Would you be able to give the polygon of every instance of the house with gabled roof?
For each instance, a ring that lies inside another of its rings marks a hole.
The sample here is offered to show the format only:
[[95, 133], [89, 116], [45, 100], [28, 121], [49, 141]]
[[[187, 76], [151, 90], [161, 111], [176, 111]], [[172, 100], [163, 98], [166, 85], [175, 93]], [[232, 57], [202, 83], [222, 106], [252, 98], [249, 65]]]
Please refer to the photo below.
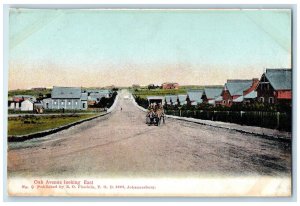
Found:
[[178, 103], [177, 96], [175, 95], [166, 95], [165, 98], [165, 104], [170, 105], [177, 105]]
[[243, 96], [243, 103], [247, 104], [252, 103], [254, 103], [256, 101], [257, 97], [257, 91], [254, 90], [244, 95]]
[[43, 104], [45, 109], [58, 109], [79, 110], [86, 110], [87, 108], [87, 101], [88, 95], [86, 92], [82, 92], [80, 87], [60, 87], [54, 86], [52, 90], [51, 97], [43, 100]]
[[28, 100], [32, 100], [33, 102], [37, 100], [36, 99], [34, 96], [30, 95], [16, 95], [14, 96], [13, 97], [13, 101], [16, 102], [21, 102], [28, 99]]
[[252, 83], [251, 87], [250, 87], [243, 91], [243, 103], [254, 103], [256, 101], [257, 93], [255, 90], [256, 89], [258, 84], [259, 84], [259, 79], [257, 78], [253, 78], [252, 81]]
[[266, 69], [266, 72], [261, 76], [260, 81], [255, 90], [257, 93], [257, 100], [262, 103], [267, 103], [271, 104], [280, 103], [291, 103], [292, 97], [292, 70], [290, 69]]
[[258, 79], [254, 78], [253, 79], [245, 80], [239, 79], [227, 80], [227, 82], [225, 84], [221, 95], [222, 97], [218, 103], [219, 104], [221, 105], [230, 107], [232, 104], [236, 104], [243, 103], [244, 99], [244, 95], [246, 95], [253, 91], [255, 88], [258, 82]]
[[31, 99], [27, 99], [23, 101], [22, 100], [20, 110], [23, 111], [33, 111], [34, 101]]
[[179, 94], [178, 96], [177, 94], [178, 100], [178, 105], [182, 106], [187, 104], [187, 94]]
[[202, 98], [203, 102], [203, 103], [215, 105], [215, 100], [220, 97], [221, 93], [222, 93], [223, 87], [217, 86], [211, 86], [209, 87], [205, 87], [201, 98]]
[[187, 93], [187, 104], [195, 106], [202, 103], [204, 101], [201, 98], [203, 94], [203, 90], [189, 90]]

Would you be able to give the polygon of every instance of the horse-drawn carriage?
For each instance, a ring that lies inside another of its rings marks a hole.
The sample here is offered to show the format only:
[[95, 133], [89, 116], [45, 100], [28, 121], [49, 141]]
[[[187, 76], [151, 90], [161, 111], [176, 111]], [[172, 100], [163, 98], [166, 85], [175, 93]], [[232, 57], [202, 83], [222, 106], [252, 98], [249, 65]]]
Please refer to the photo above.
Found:
[[158, 106], [153, 106], [155, 107], [149, 107], [148, 112], [146, 116], [146, 124], [151, 125], [155, 125], [157, 126], [161, 124], [161, 122], [162, 120], [164, 124], [165, 123], [165, 119], [164, 112], [163, 108]]

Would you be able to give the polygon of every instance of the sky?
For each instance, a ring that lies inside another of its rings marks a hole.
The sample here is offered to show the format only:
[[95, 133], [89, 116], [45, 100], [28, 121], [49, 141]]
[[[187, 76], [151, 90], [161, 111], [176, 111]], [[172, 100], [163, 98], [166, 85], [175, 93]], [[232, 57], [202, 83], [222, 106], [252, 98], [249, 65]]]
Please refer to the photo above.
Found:
[[151, 83], [160, 84], [164, 82], [177, 82], [182, 85], [222, 85], [229, 79], [244, 79], [259, 78], [266, 68], [291, 68], [291, 10], [285, 10], [121, 10], [34, 9], [11, 9], [9, 15], [9, 89], [25, 89], [36, 87], [69, 86], [98, 87], [111, 85], [122, 86], [130, 86], [134, 84], [147, 85]]

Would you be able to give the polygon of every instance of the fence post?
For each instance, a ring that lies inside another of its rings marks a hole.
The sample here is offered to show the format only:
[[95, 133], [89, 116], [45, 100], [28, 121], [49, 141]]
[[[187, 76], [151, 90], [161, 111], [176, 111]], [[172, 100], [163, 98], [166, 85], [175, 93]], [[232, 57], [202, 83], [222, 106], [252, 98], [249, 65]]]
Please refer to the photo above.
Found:
[[241, 111], [240, 112], [240, 117], [241, 117], [240, 122], [243, 126], [244, 123], [243, 118], [243, 113], [245, 112]]
[[280, 112], [277, 112], [277, 130], [279, 128], [280, 120]]

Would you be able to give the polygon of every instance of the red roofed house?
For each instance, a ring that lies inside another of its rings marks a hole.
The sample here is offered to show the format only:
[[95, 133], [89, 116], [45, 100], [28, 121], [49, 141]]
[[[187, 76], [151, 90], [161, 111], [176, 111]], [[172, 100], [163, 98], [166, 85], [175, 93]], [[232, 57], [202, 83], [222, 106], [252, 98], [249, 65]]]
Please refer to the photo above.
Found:
[[272, 104], [279, 103], [291, 103], [292, 97], [292, 70], [290, 69], [267, 69], [265, 73], [262, 76], [259, 83], [256, 88], [257, 94], [257, 99], [259, 102]]
[[227, 80], [227, 83], [225, 83], [224, 88], [221, 95], [221, 98], [218, 98], [216, 104], [225, 106], [229, 107], [233, 105], [231, 104], [237, 104], [242, 103], [244, 99], [244, 95], [251, 93], [256, 87], [258, 83], [258, 79], [242, 80], [237, 79], [239, 80]]

